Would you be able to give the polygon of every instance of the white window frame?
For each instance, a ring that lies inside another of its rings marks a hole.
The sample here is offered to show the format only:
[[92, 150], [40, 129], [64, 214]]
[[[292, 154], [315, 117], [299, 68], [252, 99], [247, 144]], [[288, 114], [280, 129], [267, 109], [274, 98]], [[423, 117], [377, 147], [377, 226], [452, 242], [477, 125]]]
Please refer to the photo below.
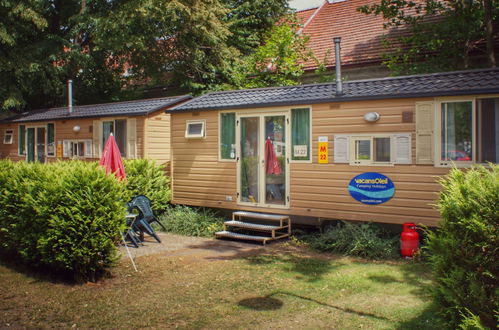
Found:
[[3, 144], [13, 144], [13, 140], [14, 130], [12, 129], [5, 129], [4, 131], [4, 135]]
[[[346, 138], [348, 147], [347, 154], [347, 159], [343, 158], [337, 161], [335, 156], [332, 163], [347, 163], [353, 166], [390, 166], [408, 164], [412, 164], [412, 134], [407, 132], [398, 132], [396, 133], [387, 133], [365, 134], [353, 134], [349, 135], [343, 134], [333, 135], [336, 137]], [[377, 138], [390, 138], [390, 161], [374, 161], [374, 140]], [[359, 140], [368, 140], [370, 143], [370, 159], [366, 160], [355, 160], [355, 142]], [[397, 159], [397, 137], [408, 137], [408, 152], [406, 161]]]
[[[50, 122], [45, 125], [46, 127], [46, 157], [51, 158], [55, 158], [57, 153], [57, 149], [56, 132], [56, 123], [54, 122]], [[49, 124], [53, 124], [54, 130], [54, 142], [53, 140], [54, 146], [54, 153], [50, 155], [48, 153], [48, 149], [49, 145], [48, 140], [48, 126]]]
[[233, 111], [220, 111], [218, 115], [218, 161], [221, 162], [236, 162], [236, 151], [237, 147], [236, 145], [236, 141], [234, 141], [234, 157], [235, 158], [231, 159], [222, 158], [221, 138], [222, 130], [222, 114], [233, 113], [234, 113], [235, 123], [234, 122], [235, 132], [235, 137], [237, 133], [237, 112]]
[[[69, 140], [63, 140], [63, 157], [73, 159], [80, 159], [91, 158], [93, 157], [92, 153], [93, 147], [93, 140], [91, 139], [71, 139]], [[79, 143], [83, 143], [85, 150], [84, 148], [83, 156], [73, 155], [71, 155], [73, 150], [72, 146], [73, 144], [77, 144]], [[90, 151], [89, 153], [87, 149], [91, 150]]]
[[[313, 150], [312, 145], [313, 128], [312, 107], [310, 106], [304, 106], [302, 107], [294, 107], [289, 110], [290, 132], [289, 138], [290, 140], [289, 149], [290, 147], [290, 163], [312, 163], [313, 156], [312, 153]], [[310, 150], [308, 150], [309, 158], [308, 160], [294, 160], [293, 157], [294, 149], [293, 151], [292, 138], [292, 110], [295, 109], [308, 109], [309, 111], [309, 125], [310, 123], [309, 132], [309, 146]]]
[[[476, 163], [476, 100], [475, 96], [470, 98], [447, 98], [435, 99], [434, 106], [434, 120], [435, 126], [434, 133], [435, 131], [434, 144], [434, 163], [436, 167], [451, 167], [453, 166], [465, 168], [469, 167]], [[443, 103], [458, 103], [460, 102], [471, 102], [472, 106], [472, 154], [471, 161], [445, 161], [441, 159], [442, 147], [442, 127], [441, 108]]]
[[125, 141], [125, 150], [123, 158], [129, 158], [129, 154], [128, 139], [129, 139], [128, 134], [128, 124], [129, 126], [128, 118], [124, 117], [117, 117], [119, 118], [107, 119], [102, 119], [100, 122], [99, 128], [101, 132], [101, 139], [102, 141], [100, 141], [101, 145], [101, 152], [104, 150], [106, 141], [103, 141], [104, 132], [104, 123], [108, 122], [112, 122], [113, 124], [113, 135], [116, 140], [116, 121], [119, 120], [124, 120], [126, 124], [125, 129], [126, 138]]
[[[206, 138], [206, 120], [202, 119], [204, 120], [188, 120], [186, 121], [185, 138], [188, 139], [201, 139]], [[194, 124], [200, 124], [202, 125], [200, 134], [189, 134], [189, 126]]]
[[[379, 166], [390, 166], [394, 165], [394, 156], [395, 152], [394, 139], [394, 134], [371, 134], [367, 135], [359, 134], [349, 136], [349, 155], [350, 165], [360, 166], [364, 165]], [[374, 160], [374, 138], [390, 138], [390, 160], [382, 162]], [[368, 140], [370, 143], [370, 159], [366, 160], [355, 160], [355, 142], [360, 140]]]

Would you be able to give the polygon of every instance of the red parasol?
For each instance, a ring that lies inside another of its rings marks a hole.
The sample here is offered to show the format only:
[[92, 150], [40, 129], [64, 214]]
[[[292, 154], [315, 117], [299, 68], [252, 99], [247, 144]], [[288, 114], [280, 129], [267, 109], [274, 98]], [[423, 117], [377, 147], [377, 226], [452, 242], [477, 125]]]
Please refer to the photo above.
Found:
[[265, 151], [266, 173], [269, 174], [273, 174], [278, 175], [282, 173], [280, 166], [279, 161], [276, 155], [273, 144], [270, 138], [269, 137], [266, 141], [265, 146]]
[[100, 161], [100, 165], [106, 168], [106, 173], [114, 173], [119, 181], [125, 179], [126, 175], [120, 152], [112, 132], [106, 142]]

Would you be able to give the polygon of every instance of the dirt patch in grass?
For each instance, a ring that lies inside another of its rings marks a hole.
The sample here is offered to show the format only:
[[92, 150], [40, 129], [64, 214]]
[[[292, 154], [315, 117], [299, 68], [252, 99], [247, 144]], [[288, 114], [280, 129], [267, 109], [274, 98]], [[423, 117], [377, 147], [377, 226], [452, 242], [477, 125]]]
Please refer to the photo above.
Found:
[[271, 244], [265, 247], [257, 245], [225, 245], [223, 241], [188, 239], [173, 250], [174, 240], [170, 240], [170, 249], [135, 257], [140, 271], [135, 273], [129, 260], [124, 257], [113, 271], [112, 277], [95, 284], [74, 285], [49, 281], [0, 264], [0, 327], [35, 328], [163, 328], [210, 329], [214, 328], [337, 329], [368, 328], [373, 329], [438, 328], [437, 322], [428, 292], [431, 281], [424, 266], [403, 261], [374, 263], [363, 260], [313, 253], [291, 244]]

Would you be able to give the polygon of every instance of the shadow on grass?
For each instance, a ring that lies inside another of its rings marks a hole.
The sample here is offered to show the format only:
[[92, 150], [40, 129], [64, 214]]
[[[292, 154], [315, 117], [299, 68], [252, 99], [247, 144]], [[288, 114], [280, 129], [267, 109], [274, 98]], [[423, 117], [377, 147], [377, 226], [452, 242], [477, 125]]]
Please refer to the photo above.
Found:
[[414, 288], [410, 293], [426, 298], [431, 297], [431, 290], [432, 286], [431, 281], [432, 279], [430, 266], [422, 263], [408, 263], [399, 265], [399, 268], [402, 274], [401, 279], [390, 275], [371, 275], [367, 278], [373, 281], [384, 284], [397, 283], [402, 283], [410, 286]]
[[281, 300], [275, 298], [275, 296], [286, 296], [296, 298], [314, 303], [322, 306], [340, 311], [346, 313], [357, 315], [363, 317], [367, 317], [376, 319], [381, 320], [390, 320], [382, 316], [378, 316], [374, 314], [355, 310], [350, 308], [345, 308], [333, 305], [311, 298], [307, 297], [284, 291], [276, 291], [264, 297], [258, 297], [241, 300], [238, 304], [243, 307], [250, 308], [256, 310], [272, 310], [281, 308], [283, 304]]
[[447, 328], [442, 320], [439, 316], [437, 312], [437, 307], [435, 303], [432, 303], [425, 309], [420, 313], [412, 318], [404, 322], [402, 322], [395, 328], [400, 330], [413, 329], [418, 330], [443, 329]]
[[56, 284], [61, 284], [72, 285], [77, 284], [72, 275], [66, 272], [56, 272], [46, 267], [37, 266], [33, 266], [20, 262], [16, 259], [4, 255], [0, 257], [0, 265], [13, 271], [17, 273], [23, 274], [31, 279], [30, 283], [46, 282]]
[[255, 256], [246, 258], [248, 262], [253, 265], [267, 265], [274, 264], [272, 265], [280, 264], [281, 268], [286, 271], [297, 274], [296, 279], [303, 280], [307, 282], [315, 282], [322, 279], [323, 275], [338, 267], [343, 265], [339, 263], [333, 265], [331, 261], [326, 259], [319, 259], [315, 257], [313, 258], [305, 256], [285, 255], [279, 253], [277, 254], [268, 254]]

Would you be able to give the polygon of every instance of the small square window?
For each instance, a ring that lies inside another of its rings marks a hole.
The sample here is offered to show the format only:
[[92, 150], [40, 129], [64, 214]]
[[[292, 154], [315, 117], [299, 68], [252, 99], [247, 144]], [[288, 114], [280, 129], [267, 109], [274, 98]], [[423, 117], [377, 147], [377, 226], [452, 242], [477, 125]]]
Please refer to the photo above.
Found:
[[5, 130], [4, 138], [3, 143], [6, 144], [12, 144], [13, 142], [13, 130], [9, 129], [10, 130]]
[[205, 136], [205, 121], [187, 121], [186, 124], [185, 138], [204, 138]]

